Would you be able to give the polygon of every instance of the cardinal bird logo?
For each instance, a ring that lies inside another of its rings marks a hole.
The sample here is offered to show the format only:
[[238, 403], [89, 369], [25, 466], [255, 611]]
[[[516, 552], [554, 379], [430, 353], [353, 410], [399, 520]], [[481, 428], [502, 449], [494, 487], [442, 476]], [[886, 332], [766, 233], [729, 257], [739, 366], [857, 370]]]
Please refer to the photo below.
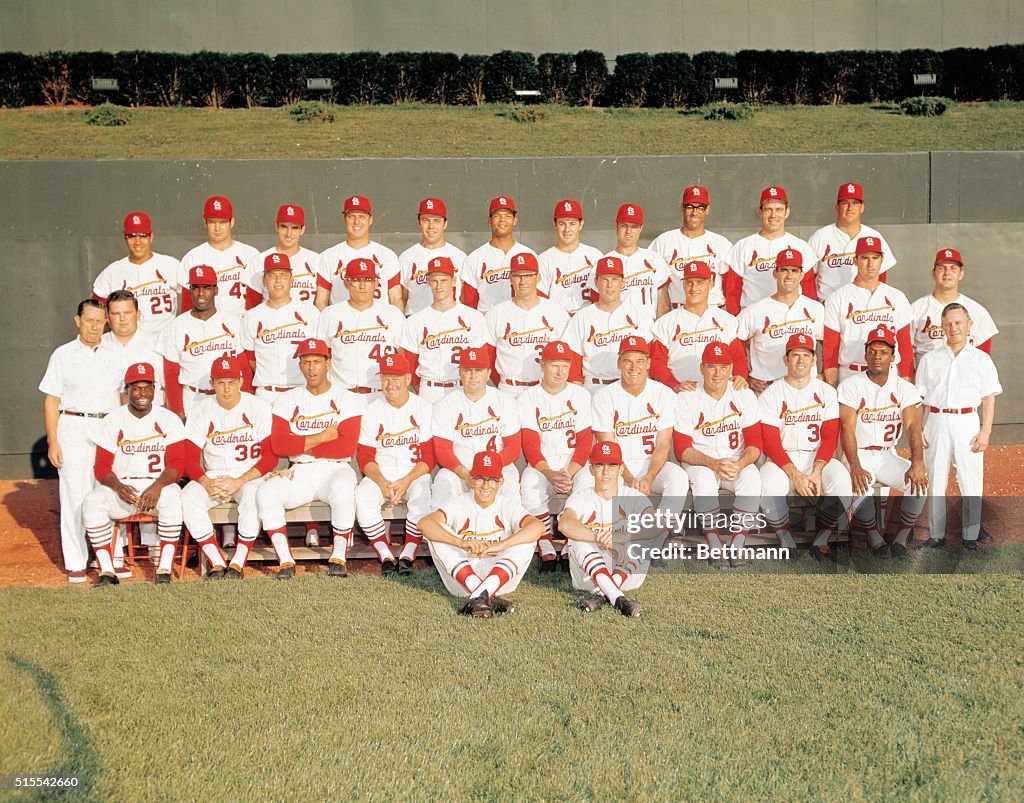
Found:
[[825, 251], [824, 252], [821, 258], [823, 260], [831, 253], [831, 249], [830, 245], [826, 245]]
[[293, 421], [298, 419], [300, 414], [300, 407], [296, 406], [293, 413], [292, 418]]
[[[576, 415], [577, 411], [572, 404], [571, 401], [567, 401], [567, 407], [568, 411], [574, 415]], [[538, 416], [539, 414], [539, 409], [538, 411]]]
[[460, 326], [461, 327], [466, 330], [470, 329], [461, 316], [459, 316], [458, 318], [457, 316], [457, 321]]
[[646, 259], [643, 262], [644, 266], [649, 270], [647, 271], [652, 273], [656, 271], [655, 270]]
[[191, 340], [187, 332], [184, 336], [184, 349], [187, 349], [189, 345], [191, 342]]
[[695, 428], [699, 429], [703, 426], [706, 420], [703, 412], [700, 412], [696, 423]]
[[781, 405], [780, 414], [780, 418], [785, 418], [788, 410], [788, 406], [785, 400], [783, 400]]
[[215, 428], [213, 423], [212, 420], [209, 424], [206, 438], [208, 438], [215, 433]]
[[866, 399], [862, 397], [859, 402], [857, 409], [858, 413], [866, 409]]
[[678, 253], [677, 249], [673, 249], [672, 255], [669, 261], [671, 265], [672, 264], [676, 261], [678, 254]]
[[166, 283], [166, 280], [159, 271], [158, 269], [156, 272], [155, 270], [155, 275], [160, 282], [162, 283]]
[[620, 420], [620, 416], [618, 411], [616, 410], [613, 415], [613, 429], [615, 429]]
[[814, 393], [813, 396], [814, 401], [821, 407], [825, 406], [823, 402], [817, 393]]
[[378, 428], [378, 432], [376, 436], [376, 440], [380, 441], [385, 431], [383, 424], [379, 424]]
[[461, 535], [469, 532], [470, 520], [466, 519], [464, 523], [456, 531]]
[[382, 265], [382, 264], [375, 253], [373, 256], [372, 254], [372, 259], [375, 265], [379, 267]]
[[415, 428], [419, 428], [420, 425], [419, 425], [414, 416], [410, 415], [410, 419], [409, 419], [411, 426]]
[[257, 339], [263, 330], [263, 326], [261, 321], [257, 323], [257, 329], [256, 331]]
[[340, 413], [340, 411], [336, 404], [333, 398], [330, 402], [330, 406], [331, 410], [335, 413]]
[[547, 320], [545, 316], [542, 315], [541, 321], [544, 327], [548, 329], [549, 331], [553, 331], [553, 328]]
[[854, 310], [854, 306], [852, 302], [848, 304], [848, 311], [846, 317], [848, 318], [852, 317]]
[[248, 417], [244, 412], [241, 417], [242, 423], [249, 427], [252, 427], [252, 424]]
[[460, 429], [464, 422], [464, 415], [460, 412], [455, 423], [455, 428], [456, 430]]
[[592, 512], [583, 523], [585, 525], [591, 525], [597, 521], [597, 512]]
[[883, 299], [887, 307], [893, 308], [893, 306], [890, 300], [886, 295]]
[[127, 281], [125, 280], [123, 280], [122, 285], [122, 290], [127, 290]]
[[427, 326], [423, 328], [421, 343], [426, 343], [426, 342], [428, 338], [428, 331]]
[[382, 328], [386, 328], [386, 325], [379, 315], [377, 316], [376, 317], [376, 322], [378, 326]]
[[735, 404], [735, 403], [730, 401], [729, 406], [732, 411], [737, 415], [741, 415], [741, 411], [740, 410]]
[[895, 394], [891, 393], [890, 395], [890, 399], [893, 403], [894, 405], [899, 406], [899, 401], [895, 395]]
[[770, 317], [766, 316], [764, 321], [764, 325], [762, 333], [767, 333], [771, 327]]
[[713, 316], [711, 320], [713, 327], [721, 331], [724, 331], [722, 326], [717, 321]]
[[812, 320], [812, 317], [807, 308], [802, 309], [806, 319], [811, 320]]
[[928, 315], [925, 320], [924, 324], [921, 330], [923, 332], [928, 332], [931, 327], [931, 319]]
[[756, 264], [757, 260], [757, 253], [755, 249], [752, 254], [751, 260], [748, 266], [752, 266]]
[[237, 256], [235, 257], [236, 261], [236, 265], [244, 268], [245, 266], [240, 257]]
[[657, 414], [655, 410], [649, 402], [646, 406], [647, 412], [651, 414], [653, 416], [657, 416]]
[[711, 244], [707, 244], [706, 249], [708, 254], [714, 257], [715, 253], [710, 245]]
[[638, 328], [635, 322], [633, 321], [629, 315], [626, 316], [626, 321], [629, 325], [635, 329], [637, 329]]
[[503, 338], [507, 339], [510, 334], [512, 330], [510, 322], [506, 322], [506, 327]]
[[588, 267], [592, 267], [592, 262], [588, 259], [590, 258], [585, 256], [585, 263]]
[[123, 430], [119, 429], [117, 435], [116, 442], [119, 444], [123, 442], [124, 440], [124, 435]]
[[493, 418], [497, 417], [495, 413], [495, 412], [491, 406], [488, 406], [487, 409], [488, 414]]
[[590, 326], [589, 334], [586, 340], [589, 342], [593, 340], [593, 339], [596, 334], [596, 329], [594, 326]]
[[226, 324], [222, 323], [222, 328], [225, 333], [233, 337], [233, 332], [228, 328]]
[[163, 438], [167, 437], [166, 433], [163, 431], [158, 422], [154, 422], [154, 429], [159, 436]]
[[505, 526], [499, 515], [494, 516], [494, 523], [496, 527], [503, 530]]
[[297, 322], [301, 323], [303, 326], [308, 325], [306, 321], [302, 318], [298, 311], [294, 311], [294, 316]]

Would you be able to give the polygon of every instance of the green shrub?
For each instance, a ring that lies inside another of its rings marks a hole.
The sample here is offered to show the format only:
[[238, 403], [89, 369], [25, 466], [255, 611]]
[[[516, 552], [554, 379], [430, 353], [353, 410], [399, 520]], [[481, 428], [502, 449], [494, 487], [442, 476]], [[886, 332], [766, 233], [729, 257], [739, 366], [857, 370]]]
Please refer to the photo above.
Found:
[[570, 95], [573, 103], [581, 106], [592, 107], [602, 95], [608, 82], [608, 73], [606, 60], [602, 53], [592, 50], [584, 50], [575, 54], [574, 61], [574, 70], [570, 88]]
[[103, 103], [86, 112], [86, 122], [90, 125], [113, 127], [128, 125], [131, 119], [131, 113], [129, 109], [110, 103]]
[[527, 107], [516, 104], [510, 107], [507, 111], [499, 114], [520, 123], [535, 123], [545, 119], [547, 116], [547, 111], [542, 108], [534, 107]]
[[540, 82], [539, 88], [545, 102], [552, 103], [567, 104], [569, 100], [571, 87], [574, 75], [574, 55], [565, 53], [544, 53], [538, 57], [537, 63]]
[[694, 102], [695, 86], [695, 78], [693, 64], [688, 53], [667, 52], [653, 55], [653, 67], [648, 82], [647, 104], [651, 106], [680, 108]]
[[705, 106], [700, 111], [704, 120], [742, 120], [751, 118], [754, 113], [754, 107], [748, 103], [737, 103], [725, 102]]
[[608, 86], [610, 105], [629, 107], [639, 107], [644, 105], [647, 97], [647, 84], [653, 70], [653, 60], [649, 53], [630, 53], [617, 56], [615, 70]]
[[515, 90], [535, 90], [539, 88], [540, 80], [535, 59], [531, 53], [505, 50], [490, 56], [486, 61], [484, 69], [484, 92], [487, 102], [510, 102], [515, 100]]
[[336, 120], [335, 108], [333, 104], [329, 104], [318, 101], [300, 101], [289, 108], [288, 113], [295, 122], [309, 122], [332, 123]]
[[947, 98], [924, 96], [905, 98], [899, 105], [905, 115], [914, 116], [940, 116], [955, 102]]

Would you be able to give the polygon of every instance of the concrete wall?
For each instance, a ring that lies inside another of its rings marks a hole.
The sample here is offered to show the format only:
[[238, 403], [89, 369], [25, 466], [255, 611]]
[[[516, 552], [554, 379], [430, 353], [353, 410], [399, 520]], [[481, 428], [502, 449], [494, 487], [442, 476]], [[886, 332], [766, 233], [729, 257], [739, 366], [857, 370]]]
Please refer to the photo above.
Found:
[[1024, 41], [1024, 1], [1015, 0], [778, 0], [769, 3], [753, 0], [465, 0], [425, 3], [408, 0], [315, 0], [284, 4], [267, 0], [153, 0], [143, 3], [121, 0], [0, 0], [0, 50], [32, 52], [59, 50], [261, 51], [266, 53], [371, 50], [430, 50], [488, 54], [509, 48], [539, 53], [597, 49], [611, 58], [626, 52], [779, 49], [815, 50], [980, 47]]
[[[486, 203], [498, 193], [511, 194], [522, 211], [520, 238], [538, 251], [552, 244], [550, 216], [555, 201], [565, 196], [583, 199], [587, 221], [584, 240], [604, 250], [614, 246], [614, 212], [621, 202], [632, 201], [646, 208], [645, 244], [661, 231], [677, 226], [679, 196], [684, 185], [701, 182], [711, 188], [713, 204], [709, 226], [734, 239], [751, 232], [757, 225], [754, 210], [760, 189], [771, 182], [784, 185], [793, 202], [790, 230], [804, 237], [833, 219], [835, 188], [851, 178], [863, 182], [868, 194], [865, 221], [883, 230], [900, 262], [890, 278], [912, 299], [930, 291], [930, 261], [941, 244], [958, 246], [968, 259], [965, 292], [987, 306], [1001, 329], [996, 351], [1006, 393], [998, 408], [1000, 422], [1024, 424], [1024, 376], [1010, 369], [1024, 360], [1024, 315], [1020, 303], [1017, 254], [1024, 253], [1024, 152], [856, 155], [710, 156], [518, 159], [396, 159], [160, 161], [156, 160], [0, 162], [0, 229], [3, 233], [0, 266], [8, 290], [0, 296], [0, 375], [8, 378], [0, 403], [0, 476], [26, 477], [33, 473], [29, 456], [42, 436], [41, 396], [36, 389], [52, 349], [75, 336], [71, 318], [78, 301], [89, 295], [93, 278], [125, 249], [119, 232], [124, 213], [133, 209], [147, 210], [154, 220], [156, 250], [179, 257], [205, 237], [200, 218], [202, 201], [211, 194], [225, 194], [236, 203], [237, 238], [261, 248], [273, 245], [273, 217], [280, 202], [302, 203], [308, 220], [304, 245], [321, 250], [342, 239], [341, 200], [354, 192], [370, 196], [375, 206], [375, 238], [399, 251], [416, 241], [415, 212], [418, 199], [431, 194], [446, 198], [450, 212], [449, 239], [469, 252], [487, 238]], [[1004, 431], [1001, 437], [1017, 441], [1021, 430]]]

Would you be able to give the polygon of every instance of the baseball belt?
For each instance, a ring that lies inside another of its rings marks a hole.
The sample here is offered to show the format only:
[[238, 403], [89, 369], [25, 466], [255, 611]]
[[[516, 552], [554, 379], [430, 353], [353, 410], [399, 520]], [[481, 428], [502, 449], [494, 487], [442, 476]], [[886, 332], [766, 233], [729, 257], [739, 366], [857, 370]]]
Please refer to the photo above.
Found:
[[854, 364], [850, 364], [846, 367], [850, 370], [856, 372], [866, 372], [869, 368], [865, 365]]
[[215, 391], [212, 389], [202, 389], [197, 387], [191, 386], [183, 386], [187, 389], [195, 393], [206, 395], [214, 395]]
[[875, 445], [870, 445], [872, 446], [860, 447], [865, 450], [878, 451], [883, 451], [888, 447], [884, 447]]
[[273, 392], [280, 393], [286, 392], [292, 389], [291, 387], [261, 386], [260, 385], [260, 389]]
[[451, 388], [455, 387], [458, 383], [454, 381], [436, 381], [427, 379], [429, 380], [423, 380], [428, 386], [435, 387]]
[[505, 378], [501, 381], [505, 384], [518, 387], [530, 387], [535, 386], [539, 384], [539, 380], [531, 381], [519, 381]]
[[65, 415], [96, 419], [104, 419], [109, 413], [89, 413], [66, 410], [62, 410], [61, 414]]
[[358, 387], [349, 388], [350, 391], [359, 394], [368, 394], [372, 393], [377, 392], [378, 389], [368, 387], [364, 386], [356, 386]]
[[612, 378], [608, 379], [596, 377], [591, 377], [587, 380], [592, 384], [608, 385], [619, 381], [618, 378]]
[[975, 412], [977, 408], [973, 407], [963, 408], [955, 409], [957, 408], [940, 408], [929, 405], [928, 409], [930, 413], [953, 414], [970, 414]]

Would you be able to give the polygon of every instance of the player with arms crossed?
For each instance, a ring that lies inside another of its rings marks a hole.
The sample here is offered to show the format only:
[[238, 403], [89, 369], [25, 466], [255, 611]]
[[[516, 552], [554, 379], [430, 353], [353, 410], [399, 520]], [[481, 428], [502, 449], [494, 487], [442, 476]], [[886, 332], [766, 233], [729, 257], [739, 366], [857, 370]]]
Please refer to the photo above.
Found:
[[[619, 258], [623, 263], [624, 279], [622, 294], [623, 302], [634, 306], [644, 312], [649, 324], [669, 310], [669, 271], [666, 262], [657, 252], [639, 246], [639, 239], [643, 229], [644, 209], [636, 204], [626, 203], [619, 207], [616, 217], [616, 249], [603, 256]], [[596, 284], [592, 289], [592, 294], [597, 295]]]
[[264, 282], [265, 265], [268, 257], [275, 253], [287, 256], [292, 275], [292, 296], [298, 303], [313, 305], [317, 288], [319, 254], [300, 245], [305, 229], [303, 208], [295, 204], [285, 204], [280, 206], [277, 213], [275, 227], [278, 242], [271, 248], [259, 253], [247, 266], [247, 277], [249, 297], [248, 306], [253, 307], [267, 297]]
[[536, 259], [536, 254], [529, 248], [515, 241], [513, 234], [518, 214], [513, 199], [507, 196], [498, 196], [489, 203], [488, 224], [491, 231], [491, 239], [467, 255], [460, 277], [462, 281], [461, 298], [464, 304], [485, 313], [493, 307], [511, 297], [510, 273], [509, 269], [512, 259], [519, 254], [529, 254]]
[[539, 274], [538, 293], [559, 305], [571, 315], [585, 305], [584, 292], [590, 288], [595, 266], [602, 255], [598, 249], [580, 242], [580, 234], [584, 225], [582, 206], [578, 200], [565, 199], [556, 203], [553, 223], [556, 235], [556, 243], [538, 256]]
[[[447, 209], [443, 200], [436, 198], [427, 198], [420, 202], [417, 218], [417, 225], [421, 233], [420, 241], [402, 252], [398, 258], [400, 269], [400, 281], [404, 302], [405, 315], [415, 314], [433, 303], [433, 295], [427, 280], [429, 262], [434, 258], [444, 256], [451, 260], [456, 269], [456, 278], [467, 256], [461, 249], [445, 241], [445, 232], [448, 224]], [[454, 298], [458, 298], [459, 287], [457, 277], [454, 281]]]

